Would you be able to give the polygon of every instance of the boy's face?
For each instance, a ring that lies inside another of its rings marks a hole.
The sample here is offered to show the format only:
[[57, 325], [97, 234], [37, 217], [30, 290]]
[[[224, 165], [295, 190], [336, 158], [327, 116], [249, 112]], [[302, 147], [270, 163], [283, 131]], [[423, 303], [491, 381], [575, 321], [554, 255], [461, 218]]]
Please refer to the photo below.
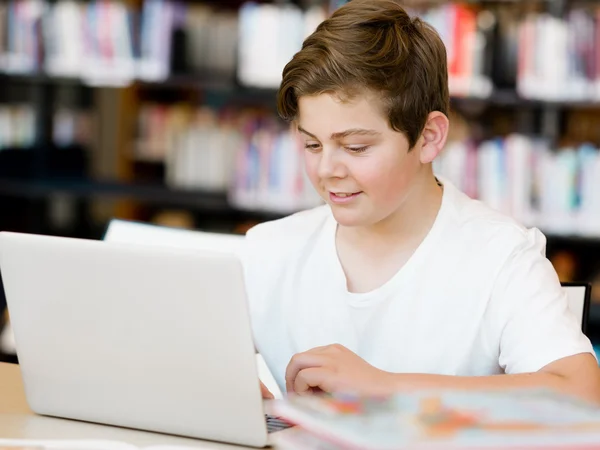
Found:
[[310, 180], [323, 199], [329, 204], [338, 223], [345, 226], [366, 226], [373, 225], [387, 218], [399, 210], [409, 195], [414, 182], [425, 174], [424, 166], [420, 160], [419, 142], [409, 153], [409, 143], [404, 135], [391, 129], [385, 116], [378, 107], [378, 99], [366, 95], [357, 97], [349, 102], [342, 102], [335, 95], [322, 94], [299, 98], [298, 128], [305, 145], [305, 166]]

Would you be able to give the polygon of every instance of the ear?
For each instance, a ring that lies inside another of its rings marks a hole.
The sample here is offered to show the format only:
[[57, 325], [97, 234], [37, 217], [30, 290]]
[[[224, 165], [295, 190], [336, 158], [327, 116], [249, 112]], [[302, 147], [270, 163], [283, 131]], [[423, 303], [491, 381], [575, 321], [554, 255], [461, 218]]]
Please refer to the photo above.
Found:
[[441, 112], [435, 111], [429, 114], [424, 128], [422, 134], [422, 145], [420, 151], [420, 160], [422, 164], [432, 163], [444, 147], [447, 139], [449, 128], [449, 118]]

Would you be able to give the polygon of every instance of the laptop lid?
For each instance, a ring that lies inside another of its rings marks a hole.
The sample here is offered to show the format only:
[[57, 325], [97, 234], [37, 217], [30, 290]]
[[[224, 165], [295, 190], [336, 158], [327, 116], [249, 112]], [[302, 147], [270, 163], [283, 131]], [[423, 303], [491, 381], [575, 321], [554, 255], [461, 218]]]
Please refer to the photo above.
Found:
[[192, 230], [160, 226], [152, 224], [118, 219], [112, 219], [109, 223], [104, 236], [104, 241], [111, 242], [117, 242], [146, 245], [155, 245], [185, 248], [193, 248], [205, 250], [224, 251], [240, 255], [243, 249], [244, 236], [240, 235]]
[[[141, 222], [118, 219], [111, 219], [103, 236], [106, 242], [172, 247], [188, 249], [208, 250], [232, 253], [242, 257], [244, 245], [244, 235], [209, 232], [197, 230], [184, 229], [162, 226]], [[284, 398], [281, 390], [262, 356], [257, 354], [258, 373], [261, 381], [273, 395], [277, 399]]]
[[258, 378], [241, 266], [234, 254], [108, 243], [104, 242], [1, 232], [0, 237], [0, 265], [28, 402], [35, 413], [254, 446], [263, 446], [268, 442]]

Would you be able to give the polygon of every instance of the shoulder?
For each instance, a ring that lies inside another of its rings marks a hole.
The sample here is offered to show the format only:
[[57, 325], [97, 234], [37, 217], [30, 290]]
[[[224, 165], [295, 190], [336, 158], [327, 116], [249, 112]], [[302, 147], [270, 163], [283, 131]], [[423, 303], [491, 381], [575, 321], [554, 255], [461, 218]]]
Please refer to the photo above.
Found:
[[448, 184], [449, 193], [447, 217], [455, 240], [468, 249], [472, 249], [482, 256], [494, 257], [498, 261], [508, 258], [513, 254], [527, 250], [545, 256], [546, 239], [542, 232], [536, 228], [529, 228], [512, 217], [493, 208], [478, 200], [472, 199], [452, 185]]
[[[485, 343], [498, 352], [498, 364], [507, 373], [534, 372], [556, 360], [579, 353], [591, 352], [590, 342], [581, 331], [581, 317], [574, 315], [569, 308], [566, 294], [552, 265], [545, 255], [546, 238], [538, 229], [526, 227], [511, 217], [469, 197], [450, 185], [451, 193], [449, 197], [445, 241], [450, 241], [450, 247], [445, 250], [460, 260], [451, 267], [460, 267], [457, 278], [462, 274], [466, 277], [464, 283], [471, 291], [479, 294], [483, 304], [481, 323]], [[478, 284], [482, 290], [474, 289]]]

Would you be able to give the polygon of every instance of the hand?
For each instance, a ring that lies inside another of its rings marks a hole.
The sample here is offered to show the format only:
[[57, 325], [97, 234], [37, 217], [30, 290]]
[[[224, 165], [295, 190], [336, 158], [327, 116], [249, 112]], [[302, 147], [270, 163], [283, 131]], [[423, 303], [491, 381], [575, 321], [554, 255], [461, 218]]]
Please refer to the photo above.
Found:
[[261, 380], [260, 382], [261, 391], [262, 397], [263, 399], [267, 399], [269, 400], [274, 399], [274, 396], [262, 382]]
[[376, 368], [342, 345], [337, 344], [315, 348], [293, 356], [286, 370], [286, 386], [288, 393], [294, 392], [301, 395], [309, 394], [321, 391], [330, 392], [347, 392], [368, 395], [385, 395], [393, 391], [393, 378], [392, 374]]

